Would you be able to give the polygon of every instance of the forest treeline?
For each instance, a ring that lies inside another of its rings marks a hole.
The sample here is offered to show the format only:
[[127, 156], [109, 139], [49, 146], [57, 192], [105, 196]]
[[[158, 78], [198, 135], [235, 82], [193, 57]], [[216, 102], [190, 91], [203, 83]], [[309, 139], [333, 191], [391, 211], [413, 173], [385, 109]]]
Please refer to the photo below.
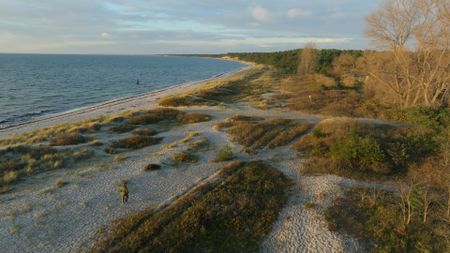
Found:
[[[227, 56], [237, 58], [246, 61], [269, 65], [273, 66], [279, 69], [286, 74], [293, 74], [297, 73], [299, 58], [303, 49], [297, 49], [293, 50], [274, 52], [264, 52], [242, 53], [229, 53], [225, 55]], [[360, 57], [364, 51], [360, 50], [350, 50], [328, 49], [324, 49], [320, 50], [317, 50], [318, 55], [317, 59], [317, 72], [324, 74], [329, 73], [330, 68], [333, 61], [338, 57], [343, 54], [350, 55], [354, 57]]]

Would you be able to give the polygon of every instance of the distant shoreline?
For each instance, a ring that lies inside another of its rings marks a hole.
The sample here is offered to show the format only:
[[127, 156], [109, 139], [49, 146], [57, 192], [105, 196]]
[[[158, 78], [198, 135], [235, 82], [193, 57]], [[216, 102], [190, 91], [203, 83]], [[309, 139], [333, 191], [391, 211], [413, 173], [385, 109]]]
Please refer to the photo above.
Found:
[[143, 109], [146, 107], [156, 107], [158, 101], [161, 97], [168, 96], [188, 90], [201, 85], [207, 82], [224, 79], [249, 68], [254, 64], [239, 61], [235, 59], [221, 58], [216, 58], [214, 59], [238, 62], [247, 66], [244, 66], [233, 71], [221, 73], [206, 79], [187, 82], [160, 89], [132, 96], [119, 98], [110, 100], [87, 106], [75, 108], [73, 109], [58, 113], [44, 115], [29, 121], [6, 127], [0, 129], [0, 138], [3, 138], [11, 134], [19, 134], [24, 132], [31, 131], [41, 128], [63, 123], [74, 122], [109, 114], [113, 114], [135, 109]]

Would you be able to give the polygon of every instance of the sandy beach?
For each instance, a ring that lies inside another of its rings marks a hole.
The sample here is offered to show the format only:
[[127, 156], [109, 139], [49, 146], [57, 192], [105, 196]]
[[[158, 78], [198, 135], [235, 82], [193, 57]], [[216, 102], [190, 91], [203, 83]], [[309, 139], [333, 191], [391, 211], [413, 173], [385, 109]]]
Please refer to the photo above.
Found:
[[147, 109], [156, 107], [160, 98], [180, 93], [199, 87], [208, 82], [220, 80], [224, 80], [233, 75], [251, 68], [251, 63], [239, 61], [238, 62], [248, 65], [247, 66], [232, 72], [222, 74], [218, 76], [203, 80], [189, 82], [177, 85], [167, 88], [138, 95], [134, 96], [112, 100], [81, 108], [77, 108], [69, 111], [51, 115], [46, 115], [25, 123], [1, 129], [0, 130], [0, 138], [4, 138], [11, 134], [18, 134], [50, 126], [57, 124], [75, 122], [98, 117], [110, 114], [117, 114], [125, 111]]

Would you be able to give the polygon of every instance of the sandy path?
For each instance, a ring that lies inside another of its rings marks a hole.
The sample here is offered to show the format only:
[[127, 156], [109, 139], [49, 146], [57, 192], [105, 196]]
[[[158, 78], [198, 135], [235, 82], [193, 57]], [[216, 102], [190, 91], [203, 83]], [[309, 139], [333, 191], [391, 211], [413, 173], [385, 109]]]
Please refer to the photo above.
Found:
[[[260, 252], [365, 252], [363, 248], [354, 239], [329, 230], [326, 222], [322, 214], [323, 211], [332, 204], [335, 199], [342, 197], [345, 190], [352, 187], [375, 188], [391, 189], [390, 185], [369, 183], [348, 179], [332, 175], [308, 176], [301, 173], [299, 169], [303, 162], [292, 150], [284, 148], [274, 151], [278, 154], [271, 163], [289, 177], [294, 180], [295, 186], [292, 190], [287, 204], [283, 209], [271, 233], [262, 244]], [[281, 153], [282, 157], [287, 159], [279, 159]], [[314, 207], [307, 207], [312, 204]]]

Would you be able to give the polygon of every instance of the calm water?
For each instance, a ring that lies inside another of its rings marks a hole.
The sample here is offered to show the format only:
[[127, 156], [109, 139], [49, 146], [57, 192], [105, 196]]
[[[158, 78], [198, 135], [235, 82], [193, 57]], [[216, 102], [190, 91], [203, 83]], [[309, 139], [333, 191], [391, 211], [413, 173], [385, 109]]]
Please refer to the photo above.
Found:
[[[105, 56], [83, 55], [28, 55], [0, 54], [0, 128], [28, 121], [36, 117], [48, 114], [61, 112], [117, 98], [126, 97], [157, 90], [185, 82], [206, 79], [222, 73], [238, 69], [244, 65], [238, 63], [212, 59], [200, 58], [167, 56]], [[140, 84], [136, 86], [136, 79], [140, 79]]]

